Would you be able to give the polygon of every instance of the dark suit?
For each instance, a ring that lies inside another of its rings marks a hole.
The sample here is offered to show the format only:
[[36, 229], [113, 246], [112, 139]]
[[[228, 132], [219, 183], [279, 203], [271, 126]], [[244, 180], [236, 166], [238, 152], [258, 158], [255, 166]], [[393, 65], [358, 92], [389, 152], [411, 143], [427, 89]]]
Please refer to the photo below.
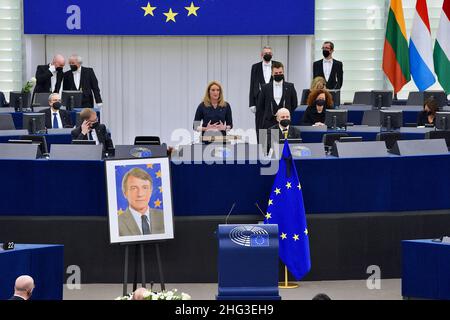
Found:
[[7, 103], [3, 92], [0, 92], [0, 107], [7, 107], [8, 105], [8, 103]]
[[[37, 67], [35, 78], [36, 76], [36, 83], [34, 93], [51, 93], [51, 79], [53, 75], [49, 70], [50, 66], [48, 65], [41, 65]], [[55, 87], [53, 93], [59, 93], [63, 79], [64, 75], [63, 71], [59, 71], [61, 72], [56, 72], [56, 82]]]
[[[341, 89], [343, 82], [343, 63], [337, 60], [333, 59], [333, 63], [329, 79], [328, 78], [327, 85], [326, 84], [327, 89]], [[320, 77], [318, 76], [325, 78], [325, 77], [323, 69], [323, 59], [314, 62], [313, 67], [313, 77]]]
[[273, 82], [262, 86], [261, 91], [258, 98], [257, 109], [257, 113], [261, 114], [261, 121], [257, 124], [257, 128], [262, 129], [267, 129], [277, 124], [276, 117], [275, 115], [280, 108], [287, 108], [292, 116], [298, 105], [298, 100], [296, 91], [293, 83], [283, 81], [283, 92], [281, 100], [278, 106], [273, 96]]
[[[106, 127], [104, 124], [99, 124], [95, 131], [99, 141], [103, 146], [104, 151], [112, 149], [114, 147], [113, 144], [112, 140], [110, 137]], [[86, 135], [82, 134], [81, 126], [76, 128], [71, 132], [72, 140], [89, 140], [89, 135]]]
[[[249, 100], [249, 107], [253, 106], [257, 106], [258, 98], [260, 91], [262, 86], [266, 84], [264, 76], [263, 67], [263, 62], [252, 64], [251, 75], [250, 87]], [[256, 129], [259, 129], [258, 125], [261, 121], [262, 114], [255, 113], [255, 121]], [[272, 76], [269, 82], [273, 80]], [[275, 60], [271, 63], [276, 62]]]
[[70, 91], [83, 91], [82, 106], [83, 108], [87, 107], [94, 108], [94, 97], [97, 104], [102, 102], [98, 81], [92, 68], [85, 67], [81, 67], [80, 83], [80, 87], [78, 89], [75, 83], [73, 73], [72, 71], [68, 71], [64, 73], [64, 77], [63, 90]]
[[13, 295], [15, 296], [13, 296], [7, 300], [14, 301], [25, 301], [25, 299], [21, 297], [17, 296]]
[[434, 117], [432, 123], [429, 122], [428, 117], [428, 113], [424, 111], [422, 111], [418, 113], [417, 120], [417, 126], [433, 125], [434, 127], [435, 123], [436, 117]]
[[[267, 147], [267, 152], [270, 148], [272, 143], [273, 143], [272, 138], [272, 130], [278, 130], [278, 139], [283, 139], [285, 138], [285, 134], [283, 132], [280, 128], [279, 124], [276, 124], [268, 129], [267, 136], [268, 137], [267, 142], [268, 142]], [[290, 139], [300, 139], [301, 137], [301, 133], [299, 129], [291, 125], [290, 125], [288, 130], [288, 134], [287, 138]]]
[[[68, 111], [60, 109], [59, 112], [61, 119], [63, 127], [63, 128], [72, 127], [71, 115]], [[45, 125], [47, 129], [53, 128], [53, 116], [51, 108], [47, 108], [43, 112], [45, 115]]]

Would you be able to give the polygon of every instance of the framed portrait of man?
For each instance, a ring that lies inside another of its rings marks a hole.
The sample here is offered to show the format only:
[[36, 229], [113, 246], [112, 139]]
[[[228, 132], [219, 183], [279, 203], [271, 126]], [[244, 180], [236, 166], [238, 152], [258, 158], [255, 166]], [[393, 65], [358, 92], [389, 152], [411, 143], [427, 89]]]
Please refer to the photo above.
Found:
[[162, 158], [131, 159], [123, 160], [106, 160], [106, 170], [110, 243], [137, 243], [174, 238], [170, 169], [169, 158]]

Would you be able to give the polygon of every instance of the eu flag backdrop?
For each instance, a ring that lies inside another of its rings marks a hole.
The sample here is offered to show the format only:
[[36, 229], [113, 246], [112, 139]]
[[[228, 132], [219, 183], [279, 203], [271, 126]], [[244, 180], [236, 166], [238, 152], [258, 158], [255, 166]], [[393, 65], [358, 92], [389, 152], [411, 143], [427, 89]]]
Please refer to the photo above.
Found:
[[24, 0], [24, 34], [99, 35], [310, 35], [314, 34], [314, 0]]
[[269, 199], [265, 222], [271, 224], [278, 224], [279, 234], [279, 254], [280, 258], [294, 277], [298, 280], [302, 279], [309, 271], [311, 267], [309, 244], [309, 239], [302, 193], [302, 189], [292, 157], [287, 140], [284, 144], [283, 152], [279, 167]]

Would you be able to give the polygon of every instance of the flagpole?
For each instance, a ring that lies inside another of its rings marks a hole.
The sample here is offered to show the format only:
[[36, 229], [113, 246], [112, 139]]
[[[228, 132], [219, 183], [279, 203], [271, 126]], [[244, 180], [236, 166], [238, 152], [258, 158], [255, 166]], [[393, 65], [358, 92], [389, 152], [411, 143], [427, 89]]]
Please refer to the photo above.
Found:
[[279, 288], [284, 289], [292, 289], [297, 288], [300, 286], [296, 283], [289, 283], [288, 280], [288, 270], [286, 265], [285, 267], [285, 278], [283, 282], [279, 282]]

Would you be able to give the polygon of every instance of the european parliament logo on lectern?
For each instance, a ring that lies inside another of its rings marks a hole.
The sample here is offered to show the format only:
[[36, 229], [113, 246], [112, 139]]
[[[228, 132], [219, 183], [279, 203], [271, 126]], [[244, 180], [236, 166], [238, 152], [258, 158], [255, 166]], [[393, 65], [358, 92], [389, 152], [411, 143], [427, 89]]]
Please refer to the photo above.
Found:
[[279, 167], [268, 202], [267, 211], [263, 225], [219, 225], [218, 231], [219, 245], [219, 282], [217, 300], [237, 300], [241, 299], [262, 300], [280, 300], [278, 278], [279, 272], [279, 257], [285, 266], [285, 282], [280, 284], [280, 288], [292, 288], [298, 286], [288, 284], [288, 269], [297, 280], [302, 279], [310, 270], [311, 266], [309, 244], [309, 233], [307, 227], [305, 211], [301, 186], [287, 140], [286, 139]]

